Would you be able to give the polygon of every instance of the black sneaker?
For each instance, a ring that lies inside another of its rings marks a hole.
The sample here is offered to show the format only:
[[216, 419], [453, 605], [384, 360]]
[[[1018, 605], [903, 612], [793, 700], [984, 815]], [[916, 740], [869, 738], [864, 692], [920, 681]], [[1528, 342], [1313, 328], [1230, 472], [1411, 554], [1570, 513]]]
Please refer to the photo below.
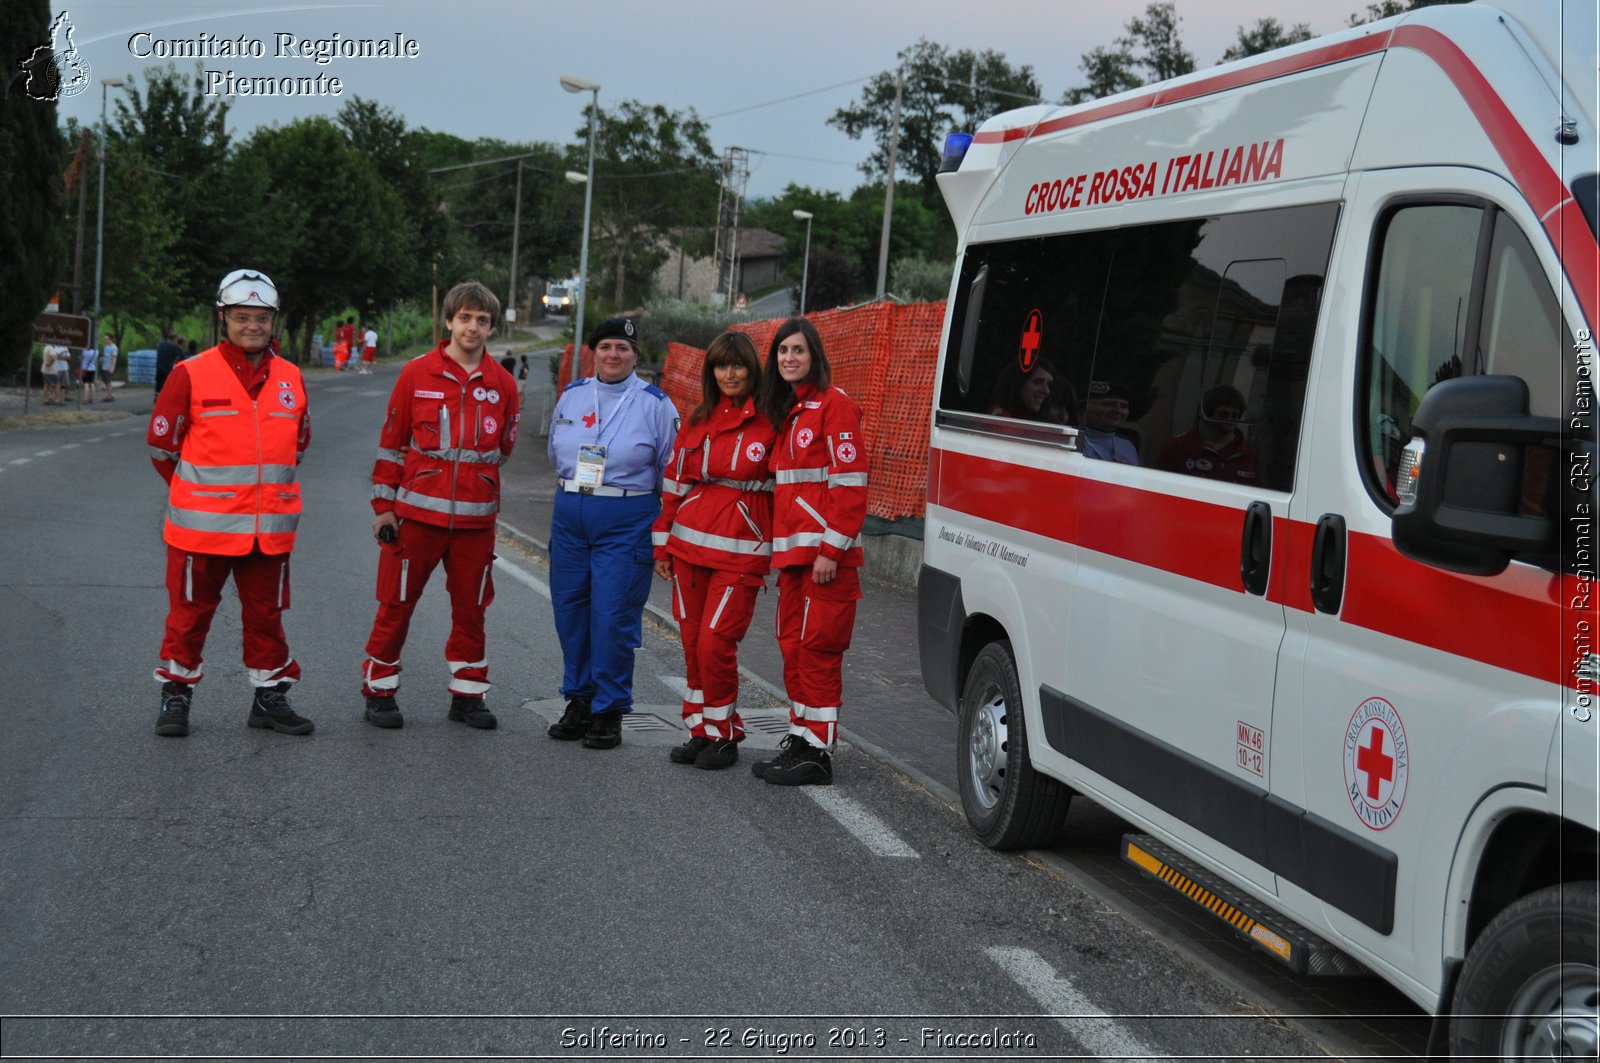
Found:
[[669, 752], [669, 759], [676, 764], [695, 764], [702, 751], [712, 744], [712, 739], [702, 736], [693, 736], [684, 743], [672, 748]]
[[754, 762], [752, 766], [752, 774], [758, 778], [764, 778], [766, 770], [786, 758], [795, 744], [805, 742], [799, 735], [787, 734], [780, 742], [776, 753], [767, 759]]
[[484, 699], [453, 694], [448, 716], [448, 720], [465, 723], [469, 727], [480, 729], [495, 729], [497, 725], [497, 717], [487, 708]]
[[761, 777], [769, 784], [791, 786], [811, 784], [828, 785], [832, 783], [831, 754], [796, 736], [796, 741], [774, 761], [767, 765]]
[[586, 699], [572, 699], [568, 703], [560, 720], [548, 728], [547, 735], [554, 739], [568, 741], [580, 739], [587, 735], [592, 725], [591, 703]]
[[187, 736], [189, 732], [188, 719], [191, 706], [193, 685], [168, 680], [162, 687], [160, 708], [155, 729], [157, 735], [173, 737]]
[[387, 695], [378, 697], [366, 697], [364, 719], [369, 723], [380, 728], [391, 729], [402, 728], [404, 721], [394, 696]]
[[731, 740], [717, 740], [712, 742], [698, 754], [694, 762], [694, 767], [705, 770], [717, 770], [730, 767], [738, 761], [738, 742]]
[[609, 710], [592, 715], [592, 722], [588, 732], [582, 739], [582, 744], [585, 748], [598, 749], [611, 749], [621, 744], [622, 714], [621, 710]]
[[280, 733], [295, 735], [304, 735], [312, 733], [314, 726], [313, 722], [299, 715], [290, 706], [286, 695], [291, 683], [281, 682], [274, 686], [257, 688], [247, 721], [249, 727], [271, 729]]

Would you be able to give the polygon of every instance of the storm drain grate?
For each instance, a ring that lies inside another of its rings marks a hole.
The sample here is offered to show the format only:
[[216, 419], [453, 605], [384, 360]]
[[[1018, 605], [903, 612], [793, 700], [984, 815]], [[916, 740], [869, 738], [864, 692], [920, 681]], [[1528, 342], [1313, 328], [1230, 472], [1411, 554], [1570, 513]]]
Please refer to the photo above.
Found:
[[768, 715], [746, 715], [742, 717], [746, 731], [780, 735], [787, 733], [789, 726], [788, 718]]
[[631, 712], [623, 715], [623, 724], [625, 729], [632, 731], [675, 732], [683, 729], [676, 724], [654, 713], [642, 712]]

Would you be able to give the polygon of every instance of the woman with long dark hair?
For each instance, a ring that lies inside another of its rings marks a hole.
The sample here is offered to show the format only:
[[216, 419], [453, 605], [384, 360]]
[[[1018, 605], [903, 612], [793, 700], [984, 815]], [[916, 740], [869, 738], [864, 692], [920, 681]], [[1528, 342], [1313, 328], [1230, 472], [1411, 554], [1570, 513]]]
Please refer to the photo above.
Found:
[[663, 509], [653, 528], [656, 574], [673, 583], [672, 612], [679, 624], [685, 655], [687, 689], [681, 712], [691, 738], [670, 751], [670, 761], [713, 771], [735, 764], [745, 731], [736, 706], [738, 691], [737, 649], [751, 622], [757, 596], [770, 566], [773, 486], [769, 466], [774, 437], [773, 424], [758, 411], [756, 397], [762, 371], [754, 345], [745, 334], [729, 331], [717, 336], [706, 349], [702, 371], [702, 398], [680, 430], [663, 486]]
[[753, 764], [754, 775], [776, 785], [830, 784], [842, 691], [842, 655], [850, 644], [860, 587], [859, 570], [864, 560], [859, 540], [867, 503], [867, 461], [858, 406], [841, 390], [833, 386], [820, 334], [808, 319], [790, 318], [777, 328], [767, 356], [761, 406], [778, 431], [771, 466], [775, 481], [772, 567], [779, 572], [778, 639], [783, 654], [785, 685], [791, 702], [789, 731], [776, 758]]

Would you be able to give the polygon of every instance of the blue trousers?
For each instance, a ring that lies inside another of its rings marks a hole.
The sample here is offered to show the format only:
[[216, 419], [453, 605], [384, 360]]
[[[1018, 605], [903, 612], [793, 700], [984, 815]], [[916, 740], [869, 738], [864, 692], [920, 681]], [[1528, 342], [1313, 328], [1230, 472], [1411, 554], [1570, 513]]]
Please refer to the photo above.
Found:
[[649, 595], [653, 564], [651, 526], [661, 510], [659, 498], [651, 493], [627, 498], [586, 495], [557, 491], [550, 538], [551, 565], [550, 584], [555, 623], [563, 654], [562, 695], [569, 700], [588, 699], [593, 713], [615, 710], [630, 712], [633, 702], [634, 653], [642, 642], [642, 612]]

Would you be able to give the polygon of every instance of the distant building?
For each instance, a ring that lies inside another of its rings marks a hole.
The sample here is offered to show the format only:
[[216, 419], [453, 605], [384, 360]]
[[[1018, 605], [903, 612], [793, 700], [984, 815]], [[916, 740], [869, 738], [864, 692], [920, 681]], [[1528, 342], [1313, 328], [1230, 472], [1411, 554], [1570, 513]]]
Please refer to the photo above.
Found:
[[[718, 268], [714, 258], [681, 255], [681, 240], [676, 232], [665, 236], [669, 256], [655, 274], [655, 290], [658, 294], [698, 303], [711, 303], [717, 294]], [[784, 237], [763, 229], [742, 229], [739, 233], [739, 274], [732, 287], [733, 296], [741, 291], [751, 293], [784, 283], [783, 262], [786, 245]], [[691, 231], [694, 236], [709, 244], [711, 233], [707, 230]]]

